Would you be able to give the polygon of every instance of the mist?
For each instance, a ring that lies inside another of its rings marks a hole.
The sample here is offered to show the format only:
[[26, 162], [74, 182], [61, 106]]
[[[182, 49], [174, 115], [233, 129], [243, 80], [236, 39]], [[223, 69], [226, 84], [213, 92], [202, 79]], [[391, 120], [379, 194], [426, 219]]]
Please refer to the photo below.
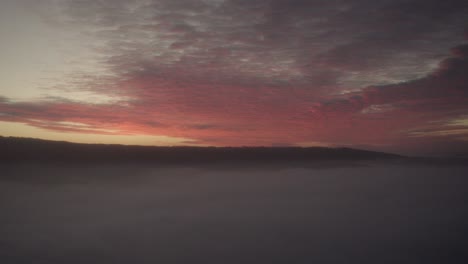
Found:
[[441, 166], [375, 163], [363, 163], [353, 166], [296, 167], [292, 166], [265, 168], [225, 166], [210, 166], [163, 167], [125, 164], [79, 165], [26, 163], [1, 165], [0, 192], [0, 263], [208, 263], [465, 263], [468, 228], [468, 192], [467, 166]]

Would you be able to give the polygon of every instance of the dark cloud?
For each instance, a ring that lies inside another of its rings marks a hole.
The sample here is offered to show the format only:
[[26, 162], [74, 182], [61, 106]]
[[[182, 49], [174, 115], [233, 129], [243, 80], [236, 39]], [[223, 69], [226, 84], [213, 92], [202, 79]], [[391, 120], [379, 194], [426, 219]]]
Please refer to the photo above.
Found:
[[461, 98], [468, 99], [468, 77], [465, 72], [468, 72], [468, 45], [462, 45], [452, 49], [452, 57], [446, 59], [441, 62], [438, 69], [427, 77], [403, 83], [383, 86], [370, 87], [363, 90], [364, 95], [368, 100], [379, 104], [407, 100], [413, 100], [446, 99], [443, 101], [449, 103], [453, 100], [457, 100]]
[[[356, 85], [381, 84], [384, 80], [365, 80], [378, 69], [386, 76], [405, 81], [414, 76], [396, 69], [400, 67], [407, 67], [415, 72], [426, 63], [443, 58], [447, 49], [461, 40], [461, 33], [465, 22], [466, 4], [461, 1], [451, 1], [449, 5], [436, 1], [356, 1], [352, 3], [345, 1], [214, 1], [171, 1], [95, 2], [72, 1], [65, 6], [65, 13], [69, 16], [67, 21], [88, 24], [94, 34], [106, 42], [106, 55], [109, 66], [120, 74], [125, 73], [128, 78], [133, 78], [145, 72], [149, 75], [170, 78], [172, 74], [187, 82], [194, 78], [199, 82], [210, 82], [214, 74], [219, 82], [231, 84], [235, 82], [244, 83], [254, 86], [269, 84], [283, 85], [285, 81], [325, 93], [340, 80], [344, 87], [351, 72], [364, 80]], [[412, 58], [403, 59], [401, 55], [412, 53]], [[426, 67], [422, 73], [430, 72]]]

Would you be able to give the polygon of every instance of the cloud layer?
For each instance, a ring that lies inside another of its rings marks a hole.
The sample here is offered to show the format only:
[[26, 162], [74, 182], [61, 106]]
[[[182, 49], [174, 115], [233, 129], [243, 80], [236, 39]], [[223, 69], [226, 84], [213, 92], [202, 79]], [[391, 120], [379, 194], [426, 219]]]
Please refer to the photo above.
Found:
[[12, 98], [0, 98], [0, 120], [27, 124], [53, 130], [89, 133], [148, 134], [188, 138], [205, 145], [298, 145], [312, 142], [334, 145], [365, 145], [383, 149], [415, 151], [429, 141], [442, 138], [444, 142], [466, 142], [467, 133], [419, 133], [423, 131], [451, 131], [465, 126], [447, 126], [451, 121], [468, 114], [468, 61], [465, 31], [468, 21], [468, 4], [464, 1], [352, 1], [261, 0], [257, 1], [227, 0], [190, 1], [186, 0], [134, 1], [51, 1], [33, 7], [36, 12], [44, 17], [51, 26], [73, 30], [91, 42], [87, 44], [110, 75], [94, 75], [76, 76], [74, 89], [121, 99], [97, 104], [79, 102], [63, 98], [68, 88], [65, 84], [55, 89], [50, 97], [42, 100], [17, 102]]

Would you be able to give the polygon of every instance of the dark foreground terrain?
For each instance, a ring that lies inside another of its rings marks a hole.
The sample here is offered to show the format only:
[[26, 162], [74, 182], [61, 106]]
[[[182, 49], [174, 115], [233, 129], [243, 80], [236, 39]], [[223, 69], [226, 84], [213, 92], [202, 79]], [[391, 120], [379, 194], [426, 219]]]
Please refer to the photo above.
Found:
[[468, 241], [468, 167], [462, 162], [436, 162], [424, 160], [362, 157], [357, 159], [323, 159], [280, 162], [248, 162], [236, 160], [215, 165], [207, 163], [165, 164], [154, 162], [63, 162], [19, 160], [0, 163], [0, 264], [18, 263], [159, 263], [163, 264], [182, 263], [251, 264], [292, 263], [468, 263], [468, 253], [466, 245]]
[[291, 147], [274, 148], [270, 147], [177, 147], [132, 146], [122, 145], [82, 144], [25, 138], [5, 137], [0, 137], [0, 162], [6, 163], [17, 162], [64, 163], [71, 164], [98, 163], [148, 163], [159, 166], [200, 165], [210, 165], [232, 163], [251, 163], [255, 165], [262, 164], [270, 165], [276, 163], [297, 163], [306, 164], [324, 160], [343, 161], [402, 159], [399, 155], [377, 152], [345, 148], [336, 148], [314, 147], [309, 148]]

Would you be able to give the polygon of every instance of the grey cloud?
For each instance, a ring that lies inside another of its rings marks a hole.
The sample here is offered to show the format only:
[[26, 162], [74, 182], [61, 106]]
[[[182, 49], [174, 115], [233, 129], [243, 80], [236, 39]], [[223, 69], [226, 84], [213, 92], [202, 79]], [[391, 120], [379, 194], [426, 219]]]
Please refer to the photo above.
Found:
[[372, 84], [377, 85], [405, 81], [424, 76], [432, 70], [429, 65], [448, 56], [446, 49], [462, 42], [462, 31], [468, 20], [465, 15], [468, 8], [464, 1], [363, 1], [295, 1], [273, 0], [247, 1], [236, 0], [212, 1], [161, 0], [152, 1], [66, 1], [63, 9], [69, 17], [65, 20], [90, 26], [89, 32], [106, 44], [103, 51], [109, 68], [128, 78], [136, 78], [142, 74], [181, 80], [202, 82], [247, 83], [252, 86], [265, 85], [282, 85], [286, 82], [307, 89], [314, 89], [323, 94], [335, 93], [330, 87], [345, 90], [349, 85], [359, 89]]

